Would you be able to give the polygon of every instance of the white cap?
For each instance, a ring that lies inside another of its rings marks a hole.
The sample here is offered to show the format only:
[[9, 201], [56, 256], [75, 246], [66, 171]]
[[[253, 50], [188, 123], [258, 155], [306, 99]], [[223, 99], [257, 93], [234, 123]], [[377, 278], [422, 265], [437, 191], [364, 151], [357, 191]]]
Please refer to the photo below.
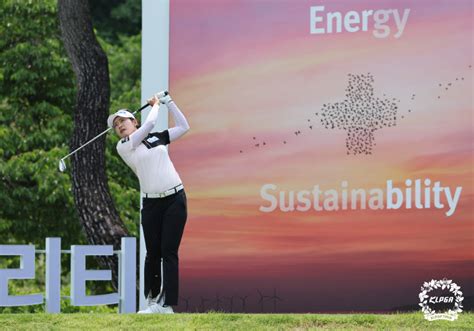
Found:
[[121, 117], [135, 119], [134, 115], [126, 109], [122, 109], [120, 110], [119, 110], [115, 113], [110, 115], [107, 120], [107, 123], [110, 128], [114, 127], [113, 126], [113, 123], [116, 117]]

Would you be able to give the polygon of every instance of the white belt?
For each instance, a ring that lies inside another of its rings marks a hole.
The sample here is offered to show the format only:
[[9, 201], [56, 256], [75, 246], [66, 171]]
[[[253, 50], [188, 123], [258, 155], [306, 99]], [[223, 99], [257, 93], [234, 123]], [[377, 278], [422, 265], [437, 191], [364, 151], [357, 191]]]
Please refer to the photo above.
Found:
[[160, 193], [143, 193], [143, 196], [146, 198], [163, 198], [171, 195], [176, 193], [180, 191], [184, 188], [183, 184], [179, 184], [171, 189]]

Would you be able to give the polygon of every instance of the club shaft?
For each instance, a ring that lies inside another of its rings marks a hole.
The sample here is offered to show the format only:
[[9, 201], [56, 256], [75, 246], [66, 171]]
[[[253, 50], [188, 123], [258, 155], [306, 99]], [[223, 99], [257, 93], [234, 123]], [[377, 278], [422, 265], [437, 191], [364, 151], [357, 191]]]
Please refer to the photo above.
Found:
[[[73, 151], [61, 159], [63, 160], [67, 158], [75, 153], [81, 149], [94, 141], [100, 137], [105, 134], [113, 128], [109, 128], [107, 129], [101, 133], [84, 144], [77, 148]], [[139, 112], [140, 112], [144, 109], [150, 106], [148, 103], [147, 103], [133, 113], [134, 115]]]
[[73, 151], [61, 159], [63, 160], [67, 158], [81, 149], [97, 139], [101, 136], [105, 134], [113, 128], [109, 128], [107, 129], [95, 137], [90, 140]]
[[148, 104], [145, 104], [139, 109], [134, 112], [133, 111], [133, 115], [134, 115], [139, 112], [140, 112], [144, 109], [150, 106], [150, 104], [146, 103]]

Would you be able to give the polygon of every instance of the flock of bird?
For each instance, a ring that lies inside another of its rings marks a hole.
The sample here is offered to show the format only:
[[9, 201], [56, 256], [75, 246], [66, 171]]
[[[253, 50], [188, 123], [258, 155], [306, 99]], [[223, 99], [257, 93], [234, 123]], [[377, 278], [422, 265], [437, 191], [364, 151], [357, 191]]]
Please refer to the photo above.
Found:
[[343, 101], [330, 104], [323, 104], [321, 111], [321, 116], [320, 121], [323, 127], [327, 129], [342, 129], [347, 131], [346, 142], [347, 154], [371, 154], [375, 141], [374, 132], [385, 127], [389, 127], [396, 126], [397, 122], [398, 104], [401, 100], [385, 98], [381, 99], [374, 96], [374, 77], [369, 73], [365, 75], [348, 74], [349, 80], [345, 95], [346, 97]]
[[[400, 119], [406, 118], [400, 110], [400, 104], [401, 100], [396, 98], [389, 98], [385, 93], [382, 98], [376, 97], [374, 91], [374, 86], [375, 80], [371, 73], [363, 74], [356, 74], [348, 73], [348, 84], [345, 90], [345, 98], [339, 102], [323, 104], [319, 111], [314, 113], [315, 119], [308, 118], [305, 126], [308, 133], [313, 130], [318, 122], [324, 128], [330, 130], [345, 130], [347, 133], [345, 145], [348, 154], [356, 155], [361, 154], [371, 155], [375, 145], [375, 132], [386, 127], [395, 127]], [[438, 83], [439, 91], [437, 99], [441, 98], [443, 93], [455, 87], [455, 83], [459, 83], [465, 80], [464, 76], [459, 76], [449, 82]], [[260, 148], [269, 146], [268, 141], [263, 140], [253, 136], [250, 144], [250, 148]], [[297, 137], [302, 135], [303, 128], [293, 131], [291, 135]], [[288, 137], [275, 144], [287, 144], [291, 139]], [[410, 101], [414, 101], [417, 95], [413, 93], [410, 97]], [[409, 107], [407, 113], [412, 113], [414, 107]], [[242, 148], [239, 153], [245, 153]], [[469, 64], [468, 69], [473, 67]]]

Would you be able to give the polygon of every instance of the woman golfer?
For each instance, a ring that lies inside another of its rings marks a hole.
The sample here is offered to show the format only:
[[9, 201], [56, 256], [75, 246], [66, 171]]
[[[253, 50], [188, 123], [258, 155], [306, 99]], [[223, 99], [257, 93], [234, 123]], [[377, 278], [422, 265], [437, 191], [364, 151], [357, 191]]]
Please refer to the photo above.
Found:
[[[186, 197], [181, 180], [170, 159], [166, 146], [182, 136], [190, 129], [186, 119], [169, 95], [159, 98], [155, 96], [147, 101], [153, 107], [145, 121], [140, 128], [135, 118], [128, 110], [120, 110], [109, 116], [108, 123], [122, 139], [116, 144], [119, 155], [138, 177], [141, 191], [143, 195], [142, 224], [147, 252], [145, 263], [145, 296], [148, 302], [147, 308], [139, 313], [173, 313], [172, 306], [177, 305], [178, 301], [179, 274], [178, 267], [178, 251], [187, 218], [187, 206]], [[151, 132], [155, 125], [157, 119], [160, 103], [165, 104], [171, 113], [175, 123], [175, 127], [159, 132]]]

